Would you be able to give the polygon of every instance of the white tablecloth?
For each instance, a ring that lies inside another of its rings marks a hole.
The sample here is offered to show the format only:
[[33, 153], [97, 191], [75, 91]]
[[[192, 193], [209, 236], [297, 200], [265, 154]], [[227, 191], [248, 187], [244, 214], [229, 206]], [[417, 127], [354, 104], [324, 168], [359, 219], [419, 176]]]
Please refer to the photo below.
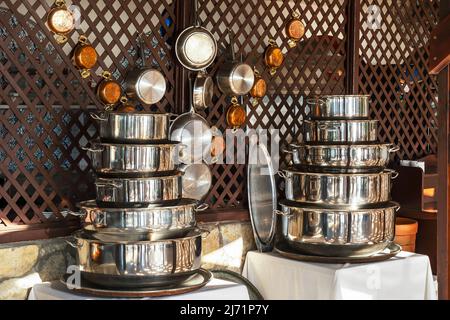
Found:
[[404, 252], [399, 253], [396, 257], [386, 261], [367, 264], [329, 264], [302, 262], [285, 258], [275, 253], [261, 253], [253, 251], [248, 253], [242, 274], [257, 287], [265, 299], [287, 299], [291, 300], [298, 299], [304, 300], [309, 299], [339, 299], [421, 299], [433, 300], [437, 298], [433, 278], [428, 256]]
[[[250, 300], [246, 286], [231, 282], [217, 279], [212, 279], [206, 286], [198, 290], [189, 293], [178, 295], [162, 297], [146, 298], [141, 299], [168, 300]], [[54, 281], [35, 285], [31, 290], [28, 299], [31, 300], [89, 300], [96, 299], [103, 300], [107, 299], [109, 300], [114, 298], [106, 298], [96, 297], [75, 293], [67, 289], [65, 285], [59, 281]]]

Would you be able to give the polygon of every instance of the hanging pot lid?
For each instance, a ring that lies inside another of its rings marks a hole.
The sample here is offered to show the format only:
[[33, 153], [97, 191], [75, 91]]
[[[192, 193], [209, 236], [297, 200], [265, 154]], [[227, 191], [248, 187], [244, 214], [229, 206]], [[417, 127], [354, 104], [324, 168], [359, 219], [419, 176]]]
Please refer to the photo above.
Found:
[[257, 247], [260, 252], [272, 251], [274, 241], [276, 222], [277, 197], [276, 192], [275, 176], [270, 156], [266, 148], [263, 144], [252, 144], [249, 149], [247, 172], [247, 184], [249, 208], [250, 216], [255, 240]]

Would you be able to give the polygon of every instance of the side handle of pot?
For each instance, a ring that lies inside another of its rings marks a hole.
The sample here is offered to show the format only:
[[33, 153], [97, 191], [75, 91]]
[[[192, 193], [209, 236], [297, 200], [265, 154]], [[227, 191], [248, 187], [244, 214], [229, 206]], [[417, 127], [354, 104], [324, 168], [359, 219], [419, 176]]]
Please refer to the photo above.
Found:
[[204, 211], [209, 208], [209, 204], [205, 203], [203, 203], [199, 204], [199, 205], [195, 207], [195, 211]]
[[326, 104], [326, 101], [322, 99], [318, 98], [309, 98], [306, 100], [307, 104], [318, 104], [322, 105]]
[[394, 153], [399, 151], [400, 149], [401, 148], [397, 145], [391, 145], [388, 151], [390, 153]]
[[389, 173], [391, 173], [391, 179], [393, 180], [397, 178], [399, 174], [398, 172], [392, 169], [385, 169], [384, 172]]
[[121, 188], [122, 188], [122, 184], [111, 182], [95, 182], [95, 185], [98, 187], [111, 187], [116, 189]]
[[108, 119], [109, 118], [104, 118], [92, 112], [90, 114], [91, 118], [95, 119], [93, 120], [102, 121], [107, 121]]
[[78, 249], [82, 247], [84, 245], [79, 243], [78, 243], [74, 241], [65, 240], [66, 243], [73, 248]]
[[283, 216], [288, 217], [292, 216], [293, 214], [289, 212], [285, 212], [280, 210], [274, 210], [274, 214]]
[[61, 214], [63, 214], [70, 215], [82, 218], [84, 218], [86, 217], [86, 213], [84, 212], [78, 211], [74, 211], [67, 209], [63, 210], [62, 209]]

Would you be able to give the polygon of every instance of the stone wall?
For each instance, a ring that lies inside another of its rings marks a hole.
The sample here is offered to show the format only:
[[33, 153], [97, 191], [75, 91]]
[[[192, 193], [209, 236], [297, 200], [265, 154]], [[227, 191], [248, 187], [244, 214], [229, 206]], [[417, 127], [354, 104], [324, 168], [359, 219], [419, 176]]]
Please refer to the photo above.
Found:
[[[67, 266], [75, 263], [74, 255], [75, 251], [66, 242], [70, 238], [57, 238], [46, 240], [30, 241], [5, 244], [0, 244], [0, 300], [9, 299], [26, 299], [31, 287], [35, 284], [47, 281], [58, 280], [65, 272]], [[238, 272], [242, 270], [246, 253], [255, 247], [250, 223], [227, 222], [212, 224], [199, 224], [199, 227], [208, 230], [209, 234], [203, 239], [203, 267], [210, 269], [226, 269]]]

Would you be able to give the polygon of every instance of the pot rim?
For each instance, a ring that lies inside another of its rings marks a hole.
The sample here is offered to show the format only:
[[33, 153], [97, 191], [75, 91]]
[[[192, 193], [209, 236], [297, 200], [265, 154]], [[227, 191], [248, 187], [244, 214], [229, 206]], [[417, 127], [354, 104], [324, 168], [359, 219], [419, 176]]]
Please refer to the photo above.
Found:
[[156, 245], [165, 243], [182, 242], [186, 241], [200, 237], [208, 231], [197, 228], [189, 232], [186, 236], [181, 238], [165, 239], [157, 240], [153, 241], [149, 240], [139, 241], [128, 241], [124, 240], [112, 241], [104, 241], [96, 239], [89, 238], [83, 237], [84, 230], [82, 229], [75, 232], [73, 236], [76, 240], [80, 240], [90, 242], [100, 243], [104, 245], [116, 245], [120, 244], [131, 245]]
[[278, 202], [282, 207], [293, 208], [302, 210], [307, 211], [322, 212], [326, 211], [330, 213], [339, 213], [343, 214], [358, 213], [373, 211], [377, 211], [389, 209], [393, 209], [400, 208], [400, 204], [394, 201], [390, 201], [382, 203], [377, 203], [361, 205], [321, 205], [305, 203], [297, 202], [291, 200], [283, 199]]
[[95, 145], [104, 146], [111, 146], [123, 148], [132, 148], [153, 147], [165, 147], [163, 146], [172, 147], [180, 145], [181, 145], [181, 142], [168, 140], [164, 141], [165, 140], [154, 140], [154, 142], [150, 143], [134, 144], [136, 143], [119, 143], [107, 142], [103, 142], [99, 140], [94, 140], [90, 142]]
[[97, 205], [96, 199], [93, 199], [80, 202], [77, 203], [76, 206], [82, 209], [92, 210], [109, 211], [139, 211], [156, 210], [171, 209], [184, 208], [190, 206], [195, 206], [200, 203], [198, 200], [187, 198], [182, 198], [178, 203], [174, 204], [154, 203], [150, 203], [143, 206], [133, 207], [135, 206], [127, 207], [110, 207], [112, 208], [102, 207]]
[[367, 173], [330, 173], [314, 172], [310, 172], [297, 170], [294, 168], [290, 168], [281, 170], [291, 174], [302, 175], [323, 176], [342, 177], [349, 176], [353, 177], [357, 176], [359, 177], [374, 176], [387, 175], [391, 175], [393, 172], [388, 169], [384, 169], [379, 172]]

